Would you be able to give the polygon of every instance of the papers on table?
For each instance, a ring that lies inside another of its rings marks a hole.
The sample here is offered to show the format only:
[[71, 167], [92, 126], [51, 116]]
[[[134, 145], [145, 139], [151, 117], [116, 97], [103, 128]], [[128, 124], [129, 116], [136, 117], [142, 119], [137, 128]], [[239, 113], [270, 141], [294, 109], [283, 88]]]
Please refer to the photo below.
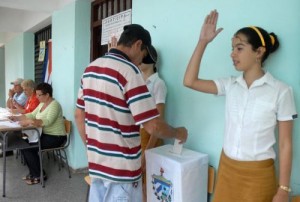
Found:
[[[0, 126], [4, 127], [13, 128], [17, 127], [21, 127], [18, 122], [14, 122], [10, 120], [9, 119], [10, 116], [15, 116], [15, 114], [13, 115], [8, 108], [1, 108], [0, 106]], [[18, 115], [20, 115], [19, 113]]]
[[11, 114], [8, 109], [4, 108], [0, 108], [0, 120], [5, 120], [3, 121], [8, 120], [8, 117], [12, 115]]
[[0, 107], [0, 113], [5, 113], [9, 111], [7, 108], [4, 108]]
[[[8, 119], [10, 118], [7, 117], [14, 116], [21, 116], [21, 114], [12, 114], [10, 110], [11, 109], [5, 108], [1, 108], [0, 106], [0, 127], [11, 128], [18, 128], [23, 127], [18, 123], [20, 122], [14, 122]], [[28, 136], [28, 140], [31, 144], [32, 143], [38, 142], [38, 134], [42, 135], [41, 134], [42, 132], [42, 128], [37, 128], [39, 132], [35, 131], [37, 130], [29, 129], [28, 130], [24, 129], [23, 128], [22, 133], [26, 134]]]
[[1, 121], [0, 124], [0, 126], [5, 127], [12, 128], [21, 127], [19, 123], [18, 122], [6, 121]]
[[[22, 126], [17, 122], [14, 122], [8, 119], [8, 117], [13, 116], [21, 116], [21, 114], [12, 114], [10, 110], [11, 109], [5, 108], [1, 108], [0, 106], [0, 125], [1, 127], [10, 128], [18, 128]], [[29, 129], [27, 130], [23, 129], [22, 133], [24, 133], [28, 136], [28, 140], [31, 144], [32, 143], [38, 142], [38, 134], [41, 134], [42, 130], [42, 128], [37, 128], [39, 132], [38, 132], [35, 130]]]
[[10, 120], [6, 117], [1, 117], [0, 115], [0, 121], [8, 121]]
[[20, 113], [16, 114], [12, 114], [10, 110], [7, 108], [1, 108], [0, 106], [0, 121], [7, 121], [9, 120], [8, 117], [13, 116], [21, 116], [21, 115]]

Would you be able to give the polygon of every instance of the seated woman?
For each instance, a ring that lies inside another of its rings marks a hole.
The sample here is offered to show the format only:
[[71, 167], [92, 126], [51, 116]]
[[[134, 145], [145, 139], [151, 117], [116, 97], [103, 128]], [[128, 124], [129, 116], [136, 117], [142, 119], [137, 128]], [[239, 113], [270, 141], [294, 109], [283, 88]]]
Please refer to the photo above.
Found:
[[[50, 84], [42, 83], [37, 86], [36, 91], [36, 95], [40, 103], [36, 109], [32, 112], [21, 116], [16, 118], [19, 120], [20, 125], [25, 126], [32, 125], [38, 127], [42, 127], [41, 142], [41, 148], [44, 149], [52, 148], [61, 146], [65, 142], [67, 137], [66, 135], [62, 109], [60, 104], [52, 97], [52, 92], [53, 90]], [[23, 178], [28, 185], [36, 184], [40, 182], [40, 162], [38, 152], [38, 148], [31, 148], [23, 150], [24, 159], [29, 169], [29, 174]], [[46, 175], [44, 171], [44, 179], [46, 179]]]
[[[36, 96], [35, 89], [35, 82], [32, 80], [22, 80], [22, 81], [20, 85], [22, 88], [23, 92], [27, 98], [27, 100], [24, 106], [23, 106], [19, 104], [15, 104], [18, 102], [13, 102], [14, 104], [13, 103], [14, 108], [10, 110], [12, 114], [23, 114], [31, 112], [38, 106], [40, 102]], [[12, 140], [13, 142], [13, 136], [8, 136], [8, 143], [9, 145]], [[6, 155], [13, 155], [13, 151], [9, 151], [11, 152], [6, 152]], [[22, 134], [23, 138], [26, 139], [27, 137], [27, 135], [26, 134]]]
[[21, 87], [23, 88], [23, 91], [27, 97], [28, 98], [26, 103], [24, 107], [24, 108], [19, 105], [15, 105], [16, 109], [12, 109], [12, 113], [19, 113], [23, 114], [32, 112], [39, 104], [40, 103], [36, 95], [35, 90], [35, 86], [36, 86], [34, 81], [32, 80], [25, 80], [21, 83]]

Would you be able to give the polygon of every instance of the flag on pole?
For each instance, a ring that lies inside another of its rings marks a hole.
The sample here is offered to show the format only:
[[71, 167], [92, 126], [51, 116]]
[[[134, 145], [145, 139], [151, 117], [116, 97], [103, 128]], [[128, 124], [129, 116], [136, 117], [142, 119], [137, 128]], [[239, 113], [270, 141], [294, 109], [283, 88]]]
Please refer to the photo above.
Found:
[[51, 75], [52, 77], [52, 41], [50, 38], [48, 42], [48, 47], [46, 51], [44, 63], [43, 68], [43, 79], [45, 83], [51, 84], [52, 82]]

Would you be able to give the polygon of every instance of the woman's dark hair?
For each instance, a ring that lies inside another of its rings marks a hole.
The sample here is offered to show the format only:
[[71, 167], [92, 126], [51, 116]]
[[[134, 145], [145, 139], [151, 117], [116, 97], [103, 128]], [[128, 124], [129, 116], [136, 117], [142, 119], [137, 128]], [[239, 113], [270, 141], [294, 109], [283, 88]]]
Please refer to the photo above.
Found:
[[42, 91], [43, 94], [47, 94], [48, 93], [50, 97], [52, 97], [53, 89], [51, 85], [47, 83], [41, 83], [37, 85], [36, 90], [38, 90]]
[[251, 27], [246, 27], [242, 28], [235, 33], [235, 36], [239, 34], [241, 34], [245, 35], [248, 41], [248, 43], [252, 45], [252, 49], [255, 51], [256, 50], [260, 47], [262, 46], [266, 48], [266, 50], [262, 58], [262, 63], [268, 58], [269, 54], [274, 52], [275, 51], [276, 51], [279, 46], [279, 42], [277, 37], [273, 32], [269, 34], [267, 31], [259, 27], [253, 27], [255, 26]]
[[145, 64], [153, 64], [153, 71], [156, 72], [157, 72], [157, 68], [156, 65], [158, 57], [157, 52], [154, 46], [150, 45], [152, 46], [149, 46], [148, 51], [148, 55], [145, 57], [144, 57], [142, 62]]

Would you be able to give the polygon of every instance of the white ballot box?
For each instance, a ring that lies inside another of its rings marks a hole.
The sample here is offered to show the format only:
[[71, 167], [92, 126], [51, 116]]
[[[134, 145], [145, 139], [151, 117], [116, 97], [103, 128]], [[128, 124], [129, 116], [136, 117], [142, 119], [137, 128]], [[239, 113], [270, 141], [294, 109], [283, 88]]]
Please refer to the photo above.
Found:
[[147, 181], [147, 202], [206, 202], [207, 200], [208, 167], [208, 155], [183, 148], [182, 153], [178, 154], [173, 153], [173, 145], [165, 145], [160, 147], [154, 148], [146, 151], [146, 167], [147, 173], [146, 177]]

